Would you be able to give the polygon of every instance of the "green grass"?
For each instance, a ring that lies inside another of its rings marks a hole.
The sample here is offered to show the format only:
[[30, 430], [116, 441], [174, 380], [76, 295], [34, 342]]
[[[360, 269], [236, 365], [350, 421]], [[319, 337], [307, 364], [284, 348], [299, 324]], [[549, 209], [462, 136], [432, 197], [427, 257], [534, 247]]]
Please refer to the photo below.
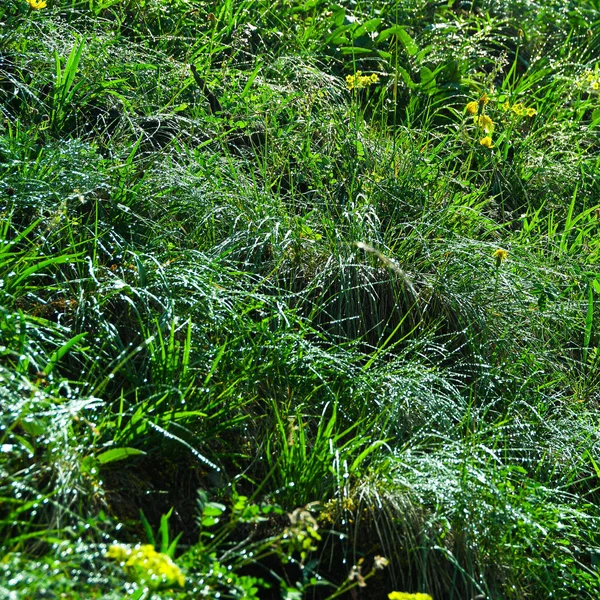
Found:
[[[6, 0], [0, 14], [0, 362], [0, 598], [384, 598], [392, 591], [429, 593], [435, 600], [598, 597], [600, 544], [598, 406], [599, 401], [600, 189], [598, 63], [600, 7], [595, 0], [540, 3], [522, 0], [429, 3], [423, 0], [310, 2], [148, 0], [108, 1], [52, 0], [36, 11], [24, 0]], [[155, 548], [154, 579], [147, 564], [114, 560], [114, 556], [146, 543]]]

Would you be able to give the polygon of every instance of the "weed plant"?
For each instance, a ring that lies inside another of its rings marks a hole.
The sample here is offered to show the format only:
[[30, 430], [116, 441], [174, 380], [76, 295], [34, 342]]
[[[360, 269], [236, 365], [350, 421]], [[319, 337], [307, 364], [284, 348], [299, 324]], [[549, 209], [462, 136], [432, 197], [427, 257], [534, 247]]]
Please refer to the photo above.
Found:
[[368, 598], [405, 597], [517, 599], [597, 598], [600, 591], [600, 439], [597, 426], [600, 395], [599, 309], [600, 283], [599, 85], [600, 7], [597, 1], [476, 0], [471, 2], [238, 0], [4, 0], [0, 13], [0, 598]]

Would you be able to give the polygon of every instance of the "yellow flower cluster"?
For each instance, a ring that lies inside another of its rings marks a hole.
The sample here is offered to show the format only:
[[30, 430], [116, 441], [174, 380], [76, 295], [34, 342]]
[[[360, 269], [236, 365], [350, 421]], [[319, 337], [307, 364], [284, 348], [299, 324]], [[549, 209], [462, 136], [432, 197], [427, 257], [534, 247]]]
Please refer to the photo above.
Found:
[[475, 123], [483, 132], [486, 135], [480, 139], [480, 144], [487, 148], [493, 148], [493, 144], [491, 136], [494, 130], [494, 124], [492, 120], [488, 115], [484, 114], [485, 107], [489, 102], [489, 98], [487, 94], [485, 94], [477, 101], [468, 102], [465, 108], [466, 112], [475, 116], [473, 118]]
[[32, 10], [39, 10], [47, 7], [47, 2], [44, 0], [26, 0]]
[[524, 116], [533, 117], [537, 112], [535, 108], [531, 107], [527, 107], [520, 103], [516, 103], [511, 106], [509, 102], [505, 101], [501, 106], [505, 112], [512, 111], [515, 115], [520, 116]]
[[370, 75], [363, 75], [362, 71], [358, 70], [354, 75], [346, 75], [346, 81], [347, 89], [351, 90], [356, 89], [364, 88], [376, 83], [379, 81], [378, 75], [374, 73]]
[[[473, 115], [473, 119], [476, 126], [480, 129], [483, 134], [479, 141], [482, 146], [489, 149], [494, 147], [492, 137], [495, 127], [495, 125], [491, 118], [485, 113], [485, 108], [488, 104], [490, 100], [487, 94], [485, 94], [477, 101], [471, 101], [466, 104], [465, 109], [466, 113]], [[507, 100], [500, 107], [506, 112], [511, 111], [516, 115], [521, 117], [525, 116], [532, 117], [538, 113], [534, 107], [526, 107], [523, 103], [519, 102], [512, 104]]]
[[395, 591], [388, 594], [389, 600], [433, 600], [432, 596], [428, 594], [420, 593], [409, 593], [399, 592]]
[[169, 586], [176, 583], [183, 588], [185, 581], [185, 577], [179, 568], [167, 554], [156, 552], [152, 545], [137, 545], [133, 548], [127, 545], [113, 544], [108, 549], [106, 556], [119, 562], [130, 576], [137, 580], [142, 580], [147, 585], [154, 588], [165, 585]]
[[579, 83], [579, 87], [586, 88], [589, 92], [593, 92], [598, 93], [600, 89], [600, 76], [596, 70], [596, 72], [590, 71], [586, 71], [581, 77]]
[[[354, 500], [350, 497], [345, 497], [340, 500], [338, 498], [327, 501], [324, 505], [318, 516], [318, 522], [323, 523], [331, 524], [335, 523], [341, 513], [345, 512], [349, 512], [353, 513], [357, 508]], [[352, 522], [352, 518], [348, 519]]]

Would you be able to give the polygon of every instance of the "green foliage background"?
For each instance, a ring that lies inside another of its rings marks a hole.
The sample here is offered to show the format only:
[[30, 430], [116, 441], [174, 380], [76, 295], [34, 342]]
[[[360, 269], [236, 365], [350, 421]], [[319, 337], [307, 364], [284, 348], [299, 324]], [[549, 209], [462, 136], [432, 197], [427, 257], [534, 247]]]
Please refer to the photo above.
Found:
[[[24, 0], [5, 0], [0, 8], [0, 598], [385, 598], [394, 590], [446, 599], [597, 598], [600, 588], [599, 432], [600, 158], [600, 6], [596, 0], [535, 2], [530, 0], [364, 1], [50, 0], [34, 9]], [[114, 560], [119, 548], [154, 547], [157, 564]], [[482, 114], [493, 121], [493, 132], [483, 131]]]

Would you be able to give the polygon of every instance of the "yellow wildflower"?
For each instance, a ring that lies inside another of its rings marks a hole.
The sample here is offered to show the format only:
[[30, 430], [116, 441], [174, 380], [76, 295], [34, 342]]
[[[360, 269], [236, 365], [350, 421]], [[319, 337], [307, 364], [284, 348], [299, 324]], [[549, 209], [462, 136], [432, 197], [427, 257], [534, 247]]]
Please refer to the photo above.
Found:
[[491, 134], [494, 129], [494, 125], [490, 117], [486, 115], [479, 115], [474, 118], [476, 124], [477, 124], [483, 129], [485, 133]]
[[154, 587], [177, 584], [182, 587], [185, 585], [185, 577], [179, 568], [167, 554], [156, 552], [152, 545], [138, 545], [133, 548], [126, 545], [113, 544], [109, 547], [106, 553], [107, 558], [112, 558], [120, 562], [124, 568], [133, 579], [144, 581], [145, 584]]
[[466, 105], [466, 111], [471, 114], [476, 114], [478, 111], [478, 102], [474, 101], [470, 102]]
[[537, 113], [536, 109], [531, 107], [529, 108], [527, 108], [526, 112], [527, 116], [532, 117]]
[[525, 114], [526, 110], [523, 104], [521, 103], [515, 103], [511, 108], [511, 109], [515, 114], [519, 116], [523, 116]]
[[492, 139], [490, 136], [486, 136], [481, 139], [480, 140], [480, 144], [485, 147], [490, 149], [494, 147]]
[[124, 562], [129, 555], [129, 548], [121, 545], [114, 544], [109, 547], [106, 553], [106, 557], [114, 559], [120, 562]]
[[508, 257], [508, 251], [501, 248], [499, 248], [491, 255], [495, 258], [496, 262], [496, 267], [500, 267], [500, 266], [504, 260]]
[[489, 98], [487, 94], [485, 92], [482, 97], [479, 100], [479, 104], [483, 106], [487, 105], [489, 102]]
[[589, 93], [593, 93], [597, 92], [600, 88], [600, 75], [597, 69], [596, 71], [587, 71], [580, 75], [578, 79], [577, 84], [580, 89], [583, 89]]
[[39, 10], [47, 7], [47, 2], [44, 0], [26, 0], [32, 10]]
[[428, 594], [422, 593], [412, 593], [396, 592], [396, 591], [388, 594], [389, 600], [433, 600], [432, 596]]
[[362, 71], [358, 70], [354, 75], [346, 75], [346, 81], [347, 89], [351, 90], [356, 88], [357, 89], [367, 87], [379, 81], [379, 78], [377, 74], [365, 75], [362, 74]]
[[508, 100], [501, 105], [502, 110], [506, 112], [509, 110], [510, 110], [510, 104]]

